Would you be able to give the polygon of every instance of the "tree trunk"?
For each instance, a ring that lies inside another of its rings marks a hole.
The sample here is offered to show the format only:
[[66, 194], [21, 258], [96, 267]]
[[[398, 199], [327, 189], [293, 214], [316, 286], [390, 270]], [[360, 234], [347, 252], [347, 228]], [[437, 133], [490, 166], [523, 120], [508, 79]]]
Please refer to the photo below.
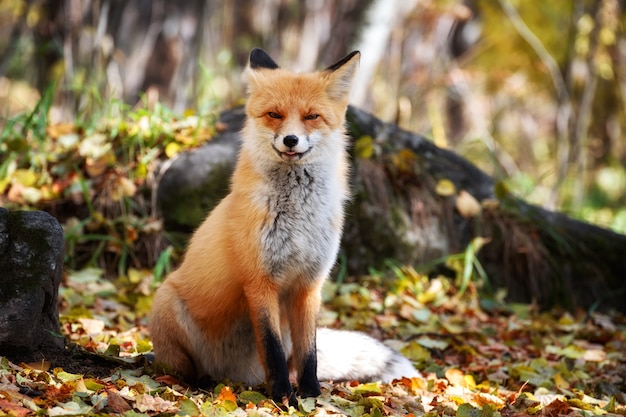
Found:
[[[364, 274], [371, 268], [382, 268], [388, 259], [411, 265], [423, 264], [450, 254], [462, 252], [476, 236], [488, 239], [478, 256], [492, 286], [507, 288], [509, 301], [534, 301], [544, 307], [559, 305], [569, 309], [578, 307], [626, 310], [623, 302], [626, 284], [622, 278], [626, 273], [626, 237], [526, 203], [510, 194], [501, 184], [455, 153], [438, 147], [420, 135], [402, 130], [351, 106], [347, 115], [353, 157], [352, 182], [353, 198], [348, 205], [341, 255], [350, 274]], [[228, 126], [227, 130], [204, 147], [173, 160], [160, 174], [158, 200], [167, 228], [188, 231], [196, 227], [203, 217], [226, 192], [239, 142], [237, 133], [243, 125], [244, 114], [240, 108], [222, 114], [222, 121]], [[190, 201], [203, 208], [194, 219], [187, 215]], [[189, 197], [195, 187], [199, 192], [200, 198]], [[202, 169], [193, 169], [194, 161], [198, 161]]]

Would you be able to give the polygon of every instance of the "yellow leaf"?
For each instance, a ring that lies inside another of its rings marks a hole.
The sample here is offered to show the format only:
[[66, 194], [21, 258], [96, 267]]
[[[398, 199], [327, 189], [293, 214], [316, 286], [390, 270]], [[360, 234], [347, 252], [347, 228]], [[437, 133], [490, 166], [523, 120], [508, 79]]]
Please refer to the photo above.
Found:
[[170, 142], [165, 148], [165, 153], [168, 158], [172, 158], [173, 157], [180, 152], [181, 148], [179, 144], [175, 142]]
[[362, 136], [356, 140], [354, 146], [354, 150], [355, 156], [364, 159], [370, 159], [374, 154], [374, 139], [370, 136]]
[[435, 191], [438, 195], [446, 197], [454, 195], [456, 192], [456, 188], [454, 184], [451, 180], [447, 179], [440, 179], [437, 184], [435, 190]]
[[37, 179], [37, 175], [33, 172], [27, 169], [19, 169], [14, 172], [13, 177], [14, 181], [21, 184], [26, 187], [31, 187], [36, 183]]
[[142, 281], [144, 274], [140, 270], [133, 268], [129, 268], [128, 271], [128, 278], [131, 283], [136, 284], [140, 283]]
[[370, 382], [372, 383], [359, 384], [356, 388], [355, 386], [354, 391], [355, 393], [366, 394], [379, 394], [383, 391], [381, 391], [380, 383], [376, 382]]
[[146, 164], [141, 162], [139, 162], [136, 167], [134, 171], [134, 177], [138, 179], [143, 180], [147, 177], [148, 173], [148, 168]]
[[568, 390], [570, 388], [570, 384], [564, 379], [560, 372], [555, 374], [553, 378], [554, 380], [555, 386], [560, 389], [564, 389]]
[[5, 191], [10, 182], [10, 179], [8, 178], [4, 178], [0, 179], [0, 194], [4, 194]]

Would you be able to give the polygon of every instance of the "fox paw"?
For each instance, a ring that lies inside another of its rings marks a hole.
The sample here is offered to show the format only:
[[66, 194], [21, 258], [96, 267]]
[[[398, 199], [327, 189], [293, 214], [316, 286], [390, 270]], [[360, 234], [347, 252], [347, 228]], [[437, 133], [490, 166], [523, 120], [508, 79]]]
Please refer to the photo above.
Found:
[[317, 379], [309, 381], [300, 381], [298, 388], [299, 388], [299, 392], [302, 397], [316, 397], [321, 395], [321, 390], [320, 385]]

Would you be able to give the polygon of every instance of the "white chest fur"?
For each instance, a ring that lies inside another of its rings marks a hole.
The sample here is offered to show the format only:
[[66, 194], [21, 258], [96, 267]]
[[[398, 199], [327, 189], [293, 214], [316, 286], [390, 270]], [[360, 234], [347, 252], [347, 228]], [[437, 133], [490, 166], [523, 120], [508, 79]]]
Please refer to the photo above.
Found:
[[271, 276], [280, 280], [288, 280], [292, 278], [311, 280], [322, 279], [327, 275], [335, 260], [339, 245], [343, 215], [343, 203], [344, 197], [338, 180], [327, 165], [310, 165], [280, 164], [271, 172], [265, 202], [267, 214], [260, 236], [263, 263]]

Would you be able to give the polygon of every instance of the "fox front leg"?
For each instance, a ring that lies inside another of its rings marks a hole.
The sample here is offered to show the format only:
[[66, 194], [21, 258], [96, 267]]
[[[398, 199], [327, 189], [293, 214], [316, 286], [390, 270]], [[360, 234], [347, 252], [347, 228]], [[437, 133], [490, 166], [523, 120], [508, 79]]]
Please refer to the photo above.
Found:
[[306, 397], [314, 397], [322, 394], [317, 376], [316, 323], [321, 301], [321, 283], [312, 288], [302, 288], [290, 301], [290, 315], [289, 320], [293, 346], [293, 352], [291, 362], [292, 368], [296, 370], [298, 377], [298, 389], [301, 396]]
[[270, 388], [272, 399], [277, 403], [297, 407], [297, 400], [289, 379], [289, 372], [280, 334], [280, 311], [278, 289], [268, 285], [263, 291], [259, 291], [258, 286], [251, 286], [244, 290], [250, 311], [251, 320], [253, 325], [258, 353], [266, 375], [266, 382]]

